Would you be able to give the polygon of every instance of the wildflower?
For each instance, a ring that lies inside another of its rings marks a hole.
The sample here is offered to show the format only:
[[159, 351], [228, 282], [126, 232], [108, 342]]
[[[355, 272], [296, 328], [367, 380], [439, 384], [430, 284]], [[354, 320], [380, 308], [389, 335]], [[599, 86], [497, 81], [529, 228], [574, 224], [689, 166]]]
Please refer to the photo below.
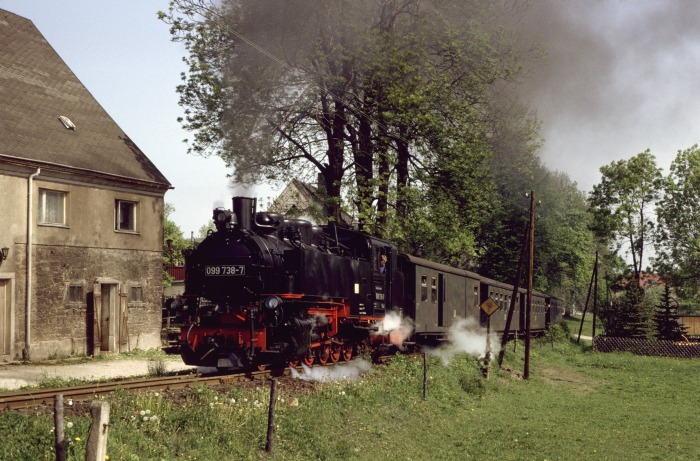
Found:
[[214, 403], [210, 403], [209, 405], [211, 409], [212, 408], [214, 407]]
[[155, 397], [159, 397], [159, 393], [157, 392], [155, 392], [154, 395]]
[[151, 413], [152, 412], [148, 409], [146, 410], [145, 411], [146, 416], [147, 415]]
[[79, 441], [82, 439], [79, 437], [75, 437], [74, 441], [75, 439], [75, 441]]
[[235, 404], [236, 402], [237, 401], [233, 398], [231, 398], [230, 401], [231, 404]]
[[145, 421], [146, 423], [149, 419], [149, 417], [145, 416], [143, 418], [144, 423]]
[[71, 399], [70, 399], [67, 401], [67, 405], [70, 406], [74, 405], [73, 404], [73, 400]]
[[146, 414], [147, 413], [143, 410], [141, 410], [140, 413], [141, 416], [145, 416]]
[[214, 396], [214, 400], [217, 401], [218, 401], [218, 396]]
[[155, 422], [156, 420], [157, 422], [158, 418], [156, 415], [152, 415], [154, 416], [151, 416], [150, 420]]
[[69, 429], [73, 427], [73, 422], [67, 422], [66, 425], [67, 428]]

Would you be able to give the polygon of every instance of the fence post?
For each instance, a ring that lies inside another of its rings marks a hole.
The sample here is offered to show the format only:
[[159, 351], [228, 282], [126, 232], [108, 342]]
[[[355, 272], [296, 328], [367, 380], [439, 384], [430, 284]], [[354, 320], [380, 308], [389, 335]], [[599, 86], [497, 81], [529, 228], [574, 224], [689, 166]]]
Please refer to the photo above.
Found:
[[272, 452], [273, 448], [274, 435], [275, 417], [275, 413], [277, 390], [277, 379], [272, 379], [271, 385], [268, 418], [267, 444], [265, 448], [266, 452]]
[[54, 398], [54, 414], [55, 436], [55, 445], [56, 461], [66, 461], [65, 446], [64, 419], [63, 394], [57, 394]]
[[108, 433], [110, 408], [108, 402], [98, 401], [91, 402], [91, 410], [92, 421], [87, 444], [85, 461], [104, 461], [106, 456], [107, 434]]

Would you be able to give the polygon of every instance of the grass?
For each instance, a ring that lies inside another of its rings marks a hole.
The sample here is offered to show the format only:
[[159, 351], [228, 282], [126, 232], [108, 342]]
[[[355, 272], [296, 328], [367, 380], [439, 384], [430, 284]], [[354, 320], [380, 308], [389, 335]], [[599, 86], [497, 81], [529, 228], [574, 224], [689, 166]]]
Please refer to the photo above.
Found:
[[[492, 370], [490, 379], [485, 381], [475, 360], [458, 356], [447, 366], [437, 359], [429, 359], [428, 400], [422, 401], [422, 360], [399, 356], [386, 366], [374, 368], [368, 376], [352, 382], [285, 387], [281, 381], [277, 405], [274, 453], [264, 453], [269, 386], [230, 387], [220, 391], [204, 388], [191, 389], [176, 399], [156, 393], [132, 395], [120, 391], [112, 398], [108, 446], [110, 460], [394, 460], [623, 460], [694, 460], [700, 458], [700, 448], [695, 441], [700, 425], [694, 401], [700, 367], [700, 361], [597, 353], [558, 334], [553, 346], [549, 339], [532, 341], [531, 380], [523, 381], [513, 372]], [[0, 412], [0, 460], [53, 460], [52, 414], [27, 414]], [[68, 416], [69, 460], [83, 459], [90, 420], [82, 416]], [[513, 370], [522, 370], [522, 343], [514, 354], [511, 344], [506, 355], [506, 365]]]
[[[582, 336], [592, 336], [592, 331], [593, 317], [592, 312], [587, 312], [583, 323], [583, 327], [581, 329], [581, 314], [573, 316], [567, 316], [564, 320], [568, 327], [571, 334], [574, 338], [577, 338], [580, 328]], [[596, 320], [596, 335], [599, 335], [603, 333], [603, 326], [599, 317]]]

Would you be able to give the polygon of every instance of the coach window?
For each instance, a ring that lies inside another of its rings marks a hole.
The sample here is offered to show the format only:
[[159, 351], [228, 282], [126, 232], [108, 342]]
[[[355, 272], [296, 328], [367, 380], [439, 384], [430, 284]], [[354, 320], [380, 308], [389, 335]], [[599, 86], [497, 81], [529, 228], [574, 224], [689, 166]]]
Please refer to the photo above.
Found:
[[428, 299], [427, 279], [427, 275], [422, 275], [421, 278], [421, 301], [425, 303]]
[[67, 226], [67, 221], [66, 217], [67, 213], [67, 193], [63, 191], [44, 189], [39, 189], [39, 214], [38, 218], [39, 224], [54, 226]]
[[437, 281], [436, 277], [432, 277], [431, 280], [431, 301], [432, 303], [436, 303], [438, 299], [437, 286]]
[[473, 291], [474, 297], [474, 307], [476, 308], [479, 304], [479, 293], [478, 288], [479, 287], [475, 286]]
[[119, 200], [115, 200], [115, 230], [126, 232], [137, 232], [137, 213], [138, 203], [129, 201]]

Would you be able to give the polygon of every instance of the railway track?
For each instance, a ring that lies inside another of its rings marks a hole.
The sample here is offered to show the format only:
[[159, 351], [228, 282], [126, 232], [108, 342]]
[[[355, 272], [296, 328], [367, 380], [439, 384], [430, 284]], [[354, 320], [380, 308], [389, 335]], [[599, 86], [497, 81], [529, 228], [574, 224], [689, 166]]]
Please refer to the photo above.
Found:
[[[14, 411], [40, 407], [53, 407], [55, 395], [63, 395], [64, 402], [70, 401], [79, 402], [90, 400], [114, 393], [117, 389], [131, 392], [179, 390], [201, 385], [212, 387], [249, 380], [264, 380], [271, 376], [291, 376], [290, 368], [278, 370], [250, 371], [226, 374], [217, 373], [213, 374], [179, 374], [170, 376], [153, 378], [144, 378], [122, 381], [106, 382], [59, 388], [25, 390], [11, 393], [0, 394], [0, 411]], [[391, 356], [375, 357], [375, 362], [382, 363], [391, 358]], [[408, 354], [415, 357], [421, 354]], [[337, 364], [328, 364], [324, 366], [334, 366]]]
[[[59, 388], [26, 390], [12, 393], [0, 394], [0, 411], [7, 410], [19, 410], [44, 406], [53, 406], [55, 395], [63, 395], [64, 401], [70, 401], [79, 402], [93, 399], [113, 393], [118, 389], [131, 392], [177, 390], [200, 385], [215, 386], [253, 379], [264, 379], [271, 374], [269, 370], [243, 373], [207, 375], [177, 375], [164, 377], [136, 379], [132, 380], [91, 384]], [[285, 374], [289, 374], [288, 369]]]

